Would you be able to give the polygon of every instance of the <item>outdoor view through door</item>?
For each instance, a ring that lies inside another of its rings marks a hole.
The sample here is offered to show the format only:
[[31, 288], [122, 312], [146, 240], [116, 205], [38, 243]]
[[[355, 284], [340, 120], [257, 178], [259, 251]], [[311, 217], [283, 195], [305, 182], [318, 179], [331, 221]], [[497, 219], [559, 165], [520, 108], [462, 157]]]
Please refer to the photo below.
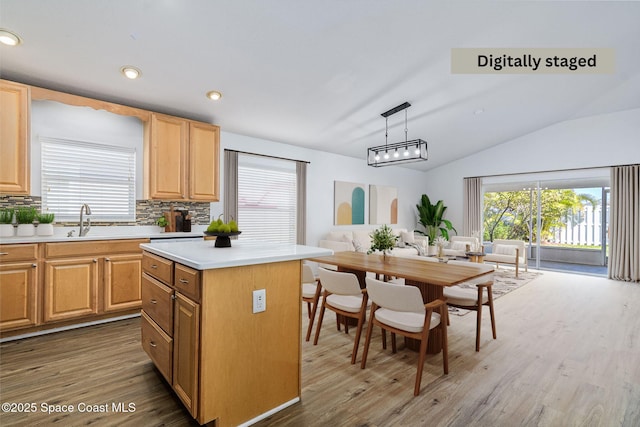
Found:
[[496, 239], [512, 239], [526, 241], [530, 267], [565, 270], [594, 274], [606, 275], [608, 258], [608, 232], [609, 188], [605, 186], [576, 187], [574, 182], [564, 182], [560, 181], [548, 182], [539, 181], [531, 183], [511, 183], [504, 185], [502, 191], [494, 191], [500, 187], [493, 184], [490, 192], [485, 189], [484, 198], [483, 225], [485, 250], [491, 252], [491, 243]]

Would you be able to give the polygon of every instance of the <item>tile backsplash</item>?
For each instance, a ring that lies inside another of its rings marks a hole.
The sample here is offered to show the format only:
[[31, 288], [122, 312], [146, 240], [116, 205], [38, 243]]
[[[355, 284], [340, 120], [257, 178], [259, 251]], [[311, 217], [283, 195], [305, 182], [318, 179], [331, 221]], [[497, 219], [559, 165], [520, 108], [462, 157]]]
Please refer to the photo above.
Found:
[[[192, 218], [192, 225], [203, 224], [208, 224], [210, 220], [210, 202], [193, 202], [171, 201], [149, 200], [136, 200], [136, 221], [128, 223], [119, 222], [115, 223], [92, 221], [92, 225], [100, 226], [117, 225], [154, 225], [157, 218], [161, 216], [173, 206], [174, 210], [188, 210]], [[33, 206], [40, 211], [41, 207], [41, 197], [31, 196], [3, 195], [0, 198], [0, 208], [4, 209], [9, 208], [16, 208]], [[56, 221], [55, 224], [70, 225], [77, 225], [77, 222], [62, 222]]]

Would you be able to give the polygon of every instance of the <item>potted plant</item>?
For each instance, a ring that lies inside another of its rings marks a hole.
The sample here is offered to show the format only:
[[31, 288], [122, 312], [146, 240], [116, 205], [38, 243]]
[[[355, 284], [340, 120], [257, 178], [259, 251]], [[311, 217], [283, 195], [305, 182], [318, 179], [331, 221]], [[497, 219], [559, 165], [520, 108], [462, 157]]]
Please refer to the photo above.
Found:
[[16, 220], [18, 224], [17, 235], [21, 237], [27, 237], [35, 235], [35, 227], [33, 223], [37, 216], [37, 211], [35, 207], [26, 207], [24, 208], [20, 208], [15, 211]]
[[367, 252], [367, 254], [371, 254], [375, 251], [381, 251], [386, 260], [386, 255], [395, 247], [399, 236], [395, 235], [390, 227], [385, 224], [371, 233], [370, 236], [372, 239], [372, 243], [370, 248]]
[[38, 224], [37, 229], [37, 236], [49, 236], [53, 235], [53, 222], [55, 218], [55, 213], [41, 213], [37, 215]]
[[440, 199], [434, 206], [426, 194], [423, 194], [421, 198], [421, 203], [416, 205], [418, 212], [418, 222], [425, 228], [426, 233], [416, 229], [416, 232], [429, 236], [429, 245], [434, 245], [436, 238], [439, 234], [449, 241], [449, 231], [457, 232], [450, 221], [443, 218], [445, 212], [447, 208]]
[[169, 226], [169, 223], [167, 219], [163, 216], [162, 216], [158, 218], [157, 218], [155, 223], [156, 223], [157, 226], [161, 227], [161, 230], [159, 231], [163, 232], [166, 231], [166, 227]]
[[13, 237], [15, 232], [13, 224], [14, 209], [7, 208], [0, 210], [0, 237]]

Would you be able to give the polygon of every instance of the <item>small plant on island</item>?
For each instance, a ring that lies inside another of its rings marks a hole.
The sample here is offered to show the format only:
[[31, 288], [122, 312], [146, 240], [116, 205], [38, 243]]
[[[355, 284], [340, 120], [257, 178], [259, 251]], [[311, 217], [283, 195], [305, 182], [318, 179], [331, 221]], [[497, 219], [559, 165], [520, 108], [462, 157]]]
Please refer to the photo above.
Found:
[[399, 236], [395, 235], [390, 227], [385, 224], [371, 233], [370, 236], [372, 239], [372, 243], [370, 248], [367, 252], [367, 254], [371, 254], [375, 251], [379, 251], [385, 254], [389, 251], [393, 249], [396, 245]]

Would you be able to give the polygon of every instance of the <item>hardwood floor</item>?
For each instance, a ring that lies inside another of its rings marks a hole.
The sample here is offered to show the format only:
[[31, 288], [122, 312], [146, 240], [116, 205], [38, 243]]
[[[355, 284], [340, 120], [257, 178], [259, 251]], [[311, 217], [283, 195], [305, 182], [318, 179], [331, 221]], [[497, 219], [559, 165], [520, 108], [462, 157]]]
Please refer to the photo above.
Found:
[[[481, 351], [475, 353], [475, 315], [452, 316], [449, 329], [450, 373], [442, 376], [441, 355], [427, 356], [420, 397], [412, 397], [418, 354], [400, 347], [397, 354], [382, 350], [378, 330], [372, 343], [366, 370], [360, 370], [361, 348], [356, 366], [349, 364], [354, 330], [349, 335], [336, 331], [334, 316], [326, 316], [318, 346], [303, 341], [302, 401], [256, 424], [260, 426], [417, 426], [640, 426], [640, 285], [613, 281], [601, 278], [544, 271], [541, 277], [495, 301], [498, 339], [491, 339], [488, 312], [483, 320]], [[140, 347], [139, 318], [0, 344], [0, 396], [2, 402], [37, 403], [37, 412], [20, 414], [0, 412], [0, 425], [80, 425], [183, 426], [196, 425]], [[74, 404], [77, 412], [50, 414], [41, 412], [41, 403], [53, 405]], [[79, 403], [109, 405], [109, 413], [78, 413]], [[135, 412], [115, 413], [110, 405], [135, 403]], [[305, 305], [302, 331], [306, 332], [306, 309]]]

